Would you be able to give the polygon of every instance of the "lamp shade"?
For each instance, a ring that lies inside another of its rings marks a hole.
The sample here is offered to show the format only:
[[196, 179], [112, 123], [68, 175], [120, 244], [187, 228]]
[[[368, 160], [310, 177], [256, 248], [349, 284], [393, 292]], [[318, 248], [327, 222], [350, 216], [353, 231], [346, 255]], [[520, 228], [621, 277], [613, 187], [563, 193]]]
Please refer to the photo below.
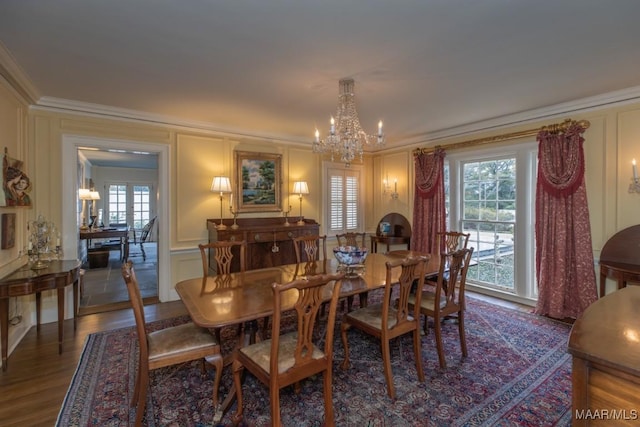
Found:
[[91, 200], [100, 200], [100, 195], [98, 191], [90, 191], [89, 194], [90, 197], [88, 198]]
[[214, 192], [224, 193], [228, 193], [232, 192], [229, 178], [224, 176], [217, 176], [213, 178], [211, 187], [211, 191]]
[[304, 194], [309, 194], [309, 191], [308, 186], [306, 181], [296, 181], [298, 182], [294, 182], [293, 191], [293, 193], [296, 193], [301, 195]]
[[88, 189], [82, 189], [82, 188], [78, 190], [79, 199], [82, 200], [91, 200], [91, 194], [90, 196], [91, 191]]

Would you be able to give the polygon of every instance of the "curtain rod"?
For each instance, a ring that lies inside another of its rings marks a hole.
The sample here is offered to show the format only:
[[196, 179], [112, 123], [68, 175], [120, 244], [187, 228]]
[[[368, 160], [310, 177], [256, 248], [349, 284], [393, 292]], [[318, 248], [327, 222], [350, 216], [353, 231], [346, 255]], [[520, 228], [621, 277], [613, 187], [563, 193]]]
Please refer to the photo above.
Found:
[[447, 150], [464, 148], [500, 142], [508, 140], [537, 135], [541, 131], [545, 130], [553, 133], [566, 131], [572, 125], [577, 124], [586, 129], [590, 126], [590, 122], [586, 120], [575, 121], [567, 118], [564, 122], [544, 126], [540, 128], [526, 130], [488, 137], [454, 143], [442, 146], [438, 145], [426, 148], [418, 148], [413, 151], [414, 155], [430, 153], [440, 148]]

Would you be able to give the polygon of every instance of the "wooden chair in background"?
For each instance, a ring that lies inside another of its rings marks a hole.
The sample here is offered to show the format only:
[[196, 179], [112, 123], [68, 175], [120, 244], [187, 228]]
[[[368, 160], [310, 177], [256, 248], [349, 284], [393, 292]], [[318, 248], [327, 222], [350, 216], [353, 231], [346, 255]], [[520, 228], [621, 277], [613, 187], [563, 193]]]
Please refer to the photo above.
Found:
[[218, 275], [231, 273], [234, 262], [234, 252], [237, 248], [239, 260], [238, 267], [241, 272], [246, 271], [246, 251], [247, 246], [246, 241], [219, 241], [198, 245], [201, 255], [203, 271], [203, 277], [209, 276], [209, 257], [208, 251], [214, 251], [213, 257], [216, 262], [216, 271]]
[[353, 246], [361, 248], [366, 248], [366, 233], [346, 232], [348, 233], [337, 234], [336, 237], [338, 246]]
[[[435, 293], [423, 293], [422, 298], [409, 296], [409, 305], [412, 310], [417, 304], [421, 314], [425, 316], [424, 323], [424, 332], [428, 332], [428, 318], [433, 317], [436, 343], [440, 367], [445, 369], [446, 365], [441, 329], [443, 319], [454, 315], [457, 317], [462, 355], [467, 357], [467, 349], [464, 325], [465, 293], [466, 277], [473, 249], [461, 249], [451, 253], [442, 253], [437, 281], [435, 285]], [[445, 274], [448, 269], [449, 286], [444, 286]], [[455, 282], [458, 286], [452, 286]]]
[[137, 230], [133, 229], [133, 234], [134, 246], [139, 244], [142, 255], [144, 261], [146, 261], [146, 253], [144, 249], [144, 244], [148, 239], [154, 225], [157, 217], [153, 217], [150, 221], [145, 224], [142, 229]]
[[122, 276], [125, 281], [133, 309], [135, 319], [139, 345], [139, 365], [131, 407], [137, 406], [135, 423], [136, 427], [142, 425], [149, 385], [149, 371], [159, 368], [200, 359], [203, 359], [203, 373], [205, 360], [214, 366], [216, 371], [213, 386], [212, 401], [214, 414], [218, 404], [218, 391], [222, 374], [223, 362], [219, 342], [208, 330], [191, 323], [175, 326], [148, 333], [146, 327], [143, 303], [132, 262], [128, 260], [122, 267]]
[[[422, 366], [420, 326], [420, 311], [418, 306], [410, 310], [408, 304], [412, 286], [415, 280], [417, 285], [414, 297], [416, 301], [420, 301], [424, 279], [424, 274], [427, 258], [423, 256], [386, 261], [386, 284], [381, 302], [346, 313], [343, 317], [341, 325], [341, 337], [345, 352], [345, 358], [341, 366], [346, 370], [349, 366], [350, 362], [347, 332], [350, 328], [354, 327], [376, 337], [381, 340], [382, 357], [388, 394], [392, 399], [396, 399], [396, 395], [391, 366], [390, 341], [394, 338], [409, 333], [413, 334], [414, 355], [419, 381], [424, 382], [424, 374]], [[392, 273], [397, 268], [401, 268], [399, 280], [394, 283]], [[392, 294], [397, 295], [397, 305], [392, 302]], [[398, 288], [395, 294], [393, 288]]]
[[470, 233], [465, 233], [453, 231], [447, 231], [445, 232], [440, 232], [436, 233], [437, 243], [436, 247], [437, 247], [439, 251], [449, 253], [456, 251], [460, 249], [467, 249], [468, 241], [470, 237]]
[[[208, 251], [214, 251], [213, 257], [216, 263], [217, 277], [220, 277], [220, 283], [224, 282], [225, 276], [229, 276], [231, 272], [234, 258], [233, 250], [238, 249], [239, 265], [239, 271], [243, 273], [246, 269], [246, 250], [247, 246], [246, 241], [219, 241], [198, 245], [201, 255], [203, 271], [203, 278], [210, 275]], [[219, 328], [215, 328], [214, 332], [218, 341], [221, 342], [221, 332]], [[238, 324], [238, 335], [242, 330], [242, 324]], [[268, 322], [268, 318], [265, 318], [265, 326]]]
[[[274, 298], [274, 306], [271, 338], [267, 340], [238, 349], [233, 365], [233, 375], [237, 398], [237, 411], [234, 417], [234, 425], [243, 419], [243, 402], [241, 376], [244, 368], [269, 388], [271, 420], [271, 426], [282, 426], [280, 414], [280, 388], [297, 383], [303, 379], [322, 373], [324, 398], [325, 426], [335, 426], [332, 396], [333, 337], [337, 302], [343, 275], [316, 275], [282, 284], [274, 283], [272, 287]], [[297, 324], [293, 332], [281, 335], [280, 326], [284, 294], [291, 289], [298, 290], [298, 297], [295, 306]], [[329, 314], [327, 318], [326, 336], [318, 337], [314, 332], [319, 309], [327, 290], [327, 286], [334, 281], [330, 302]], [[317, 339], [324, 339], [324, 343], [320, 344]]]
[[323, 260], [327, 258], [326, 247], [326, 235], [321, 236], [315, 235], [307, 235], [293, 238], [294, 247], [296, 256], [296, 262], [299, 264], [303, 262]]

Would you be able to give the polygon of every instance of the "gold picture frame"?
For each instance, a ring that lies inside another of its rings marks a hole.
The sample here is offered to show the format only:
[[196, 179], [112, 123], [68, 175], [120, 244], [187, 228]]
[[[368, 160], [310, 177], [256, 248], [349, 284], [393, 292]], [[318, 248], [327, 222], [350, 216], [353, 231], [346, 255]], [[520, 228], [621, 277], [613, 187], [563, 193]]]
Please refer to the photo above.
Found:
[[236, 181], [234, 208], [237, 212], [265, 212], [282, 210], [281, 186], [282, 180], [282, 156], [278, 154], [260, 153], [240, 151], [235, 151]]

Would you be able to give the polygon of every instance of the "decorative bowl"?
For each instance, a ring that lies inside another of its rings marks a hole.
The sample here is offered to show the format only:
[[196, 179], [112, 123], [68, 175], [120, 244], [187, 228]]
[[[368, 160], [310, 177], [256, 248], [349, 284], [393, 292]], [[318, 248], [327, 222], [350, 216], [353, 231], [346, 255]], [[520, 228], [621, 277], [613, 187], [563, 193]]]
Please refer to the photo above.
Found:
[[334, 255], [340, 264], [346, 265], [348, 266], [365, 264], [364, 263], [367, 256], [368, 252], [367, 248], [363, 247], [349, 246], [341, 246], [333, 248]]

